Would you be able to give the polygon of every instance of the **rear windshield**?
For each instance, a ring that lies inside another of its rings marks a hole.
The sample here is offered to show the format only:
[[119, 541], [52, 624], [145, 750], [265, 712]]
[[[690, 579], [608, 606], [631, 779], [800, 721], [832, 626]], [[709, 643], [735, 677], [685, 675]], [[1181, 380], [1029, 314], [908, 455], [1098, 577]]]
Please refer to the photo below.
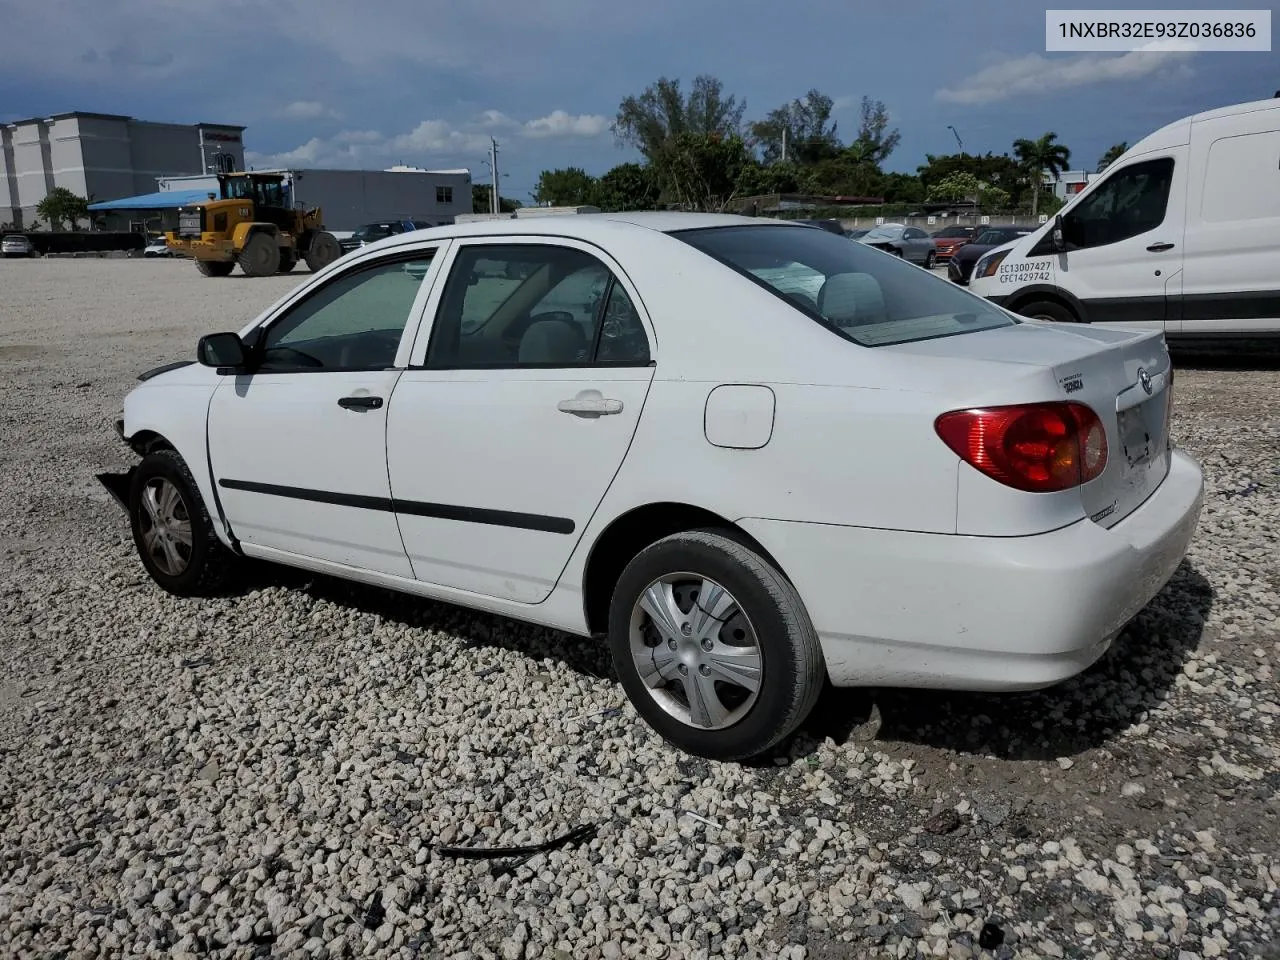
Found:
[[880, 346], [953, 335], [1011, 325], [1017, 321], [980, 298], [897, 257], [822, 231], [792, 226], [752, 225], [676, 231], [671, 234], [757, 282], [840, 336], [866, 346]]

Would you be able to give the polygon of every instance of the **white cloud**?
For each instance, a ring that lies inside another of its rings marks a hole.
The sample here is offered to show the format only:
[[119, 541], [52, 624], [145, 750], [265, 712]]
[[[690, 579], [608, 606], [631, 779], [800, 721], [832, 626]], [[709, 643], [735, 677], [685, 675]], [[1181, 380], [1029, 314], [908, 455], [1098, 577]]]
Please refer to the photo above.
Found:
[[1066, 58], [1051, 58], [1035, 53], [994, 63], [948, 87], [937, 90], [935, 96], [939, 101], [963, 104], [991, 103], [1023, 96], [1048, 93], [1097, 84], [1137, 79], [1159, 73], [1190, 75], [1189, 51], [1165, 48], [1130, 52], [1122, 55], [1088, 54]]
[[859, 98], [852, 95], [842, 95], [834, 98], [832, 102], [833, 109], [838, 111], [849, 109], [859, 102]]
[[508, 136], [542, 140], [590, 138], [600, 136], [608, 130], [608, 121], [600, 115], [573, 115], [559, 109], [546, 116], [523, 122], [491, 108], [461, 125], [442, 119], [423, 120], [406, 132], [388, 136], [376, 130], [344, 130], [328, 137], [315, 137], [291, 150], [275, 153], [246, 152], [246, 161], [257, 167], [295, 166], [334, 167], [384, 166], [395, 163], [429, 166], [475, 165], [489, 152], [491, 136]]
[[524, 136], [540, 138], [558, 137], [591, 138], [599, 136], [609, 128], [609, 121], [604, 116], [587, 114], [571, 115], [563, 110], [555, 110], [550, 115], [526, 122], [523, 130]]
[[312, 120], [326, 118], [339, 118], [340, 114], [335, 110], [331, 109], [321, 102], [300, 100], [288, 104], [280, 110], [280, 114], [283, 118], [298, 120]]

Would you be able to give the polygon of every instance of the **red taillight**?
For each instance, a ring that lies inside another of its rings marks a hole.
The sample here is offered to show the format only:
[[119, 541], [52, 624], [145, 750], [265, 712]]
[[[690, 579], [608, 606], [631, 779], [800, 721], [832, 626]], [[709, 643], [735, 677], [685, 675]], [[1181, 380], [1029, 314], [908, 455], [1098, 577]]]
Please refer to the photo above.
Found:
[[1028, 492], [1051, 492], [1069, 489], [1094, 479], [1103, 473], [1107, 460], [1107, 442], [1104, 426], [1091, 408], [1077, 402], [1051, 402], [1039, 404], [992, 407], [953, 411], [942, 415], [934, 422], [937, 433], [958, 456], [983, 473], [1008, 486]]

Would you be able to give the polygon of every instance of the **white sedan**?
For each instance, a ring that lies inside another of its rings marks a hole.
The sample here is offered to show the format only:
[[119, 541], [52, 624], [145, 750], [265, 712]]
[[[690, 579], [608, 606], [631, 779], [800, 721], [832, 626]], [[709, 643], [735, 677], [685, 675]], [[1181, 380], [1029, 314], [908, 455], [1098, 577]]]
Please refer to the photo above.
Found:
[[160, 587], [182, 596], [212, 590], [241, 556], [264, 559], [543, 624], [580, 636], [607, 638], [622, 684], [640, 716], [680, 749], [717, 759], [744, 758], [770, 750], [803, 722], [824, 684], [1017, 691], [1051, 685], [1088, 668], [1182, 561], [1202, 506], [1203, 474], [1168, 438], [1172, 369], [1161, 334], [1025, 321], [893, 256], [807, 226], [721, 215], [646, 213], [493, 221], [404, 233], [360, 249], [312, 277], [239, 330], [202, 337], [195, 361], [158, 368], [127, 396], [117, 430], [142, 459], [128, 475], [101, 475], [127, 508], [141, 562]]

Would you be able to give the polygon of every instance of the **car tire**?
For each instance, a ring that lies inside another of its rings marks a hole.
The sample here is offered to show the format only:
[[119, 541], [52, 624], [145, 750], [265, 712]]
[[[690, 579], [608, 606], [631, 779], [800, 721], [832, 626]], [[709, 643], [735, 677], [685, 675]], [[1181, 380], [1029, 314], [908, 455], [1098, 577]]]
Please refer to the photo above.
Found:
[[1034, 301], [1018, 308], [1015, 312], [1022, 316], [1034, 319], [1066, 323], [1080, 323], [1079, 318], [1068, 308], [1056, 302], [1055, 301]]
[[281, 252], [278, 272], [282, 274], [290, 273], [296, 265], [297, 261], [297, 254], [291, 251], [286, 252]]
[[235, 265], [232, 261], [195, 260], [196, 268], [203, 276], [210, 277], [225, 277], [230, 275]]
[[250, 236], [238, 258], [242, 270], [247, 276], [258, 277], [272, 276], [277, 273], [280, 262], [280, 249], [274, 237], [263, 230]]
[[930, 250], [926, 255], [923, 266], [927, 270], [931, 270], [934, 268], [936, 261], [936, 253]]
[[144, 567], [153, 580], [165, 591], [183, 597], [211, 595], [228, 582], [235, 565], [235, 556], [218, 538], [192, 475], [182, 458], [174, 450], [164, 449], [147, 454], [135, 470], [129, 493], [129, 512], [134, 543]]
[[[810, 713], [825, 683], [825, 665], [818, 637], [796, 589], [771, 562], [746, 543], [724, 530], [702, 529], [674, 534], [646, 547], [625, 568], [616, 585], [610, 609], [609, 639], [613, 661], [624, 690], [641, 717], [668, 742], [688, 753], [720, 761], [740, 760], [764, 754], [793, 732]], [[711, 611], [698, 605], [699, 594], [713, 596]]]

